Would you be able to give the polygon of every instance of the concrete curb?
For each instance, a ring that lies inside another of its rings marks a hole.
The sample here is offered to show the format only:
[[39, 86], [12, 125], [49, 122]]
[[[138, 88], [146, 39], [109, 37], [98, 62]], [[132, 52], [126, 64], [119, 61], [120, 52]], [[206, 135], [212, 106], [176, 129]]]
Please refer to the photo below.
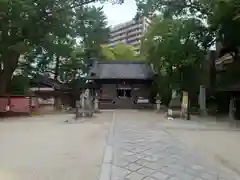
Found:
[[111, 175], [113, 159], [113, 146], [112, 142], [114, 134], [115, 118], [115, 112], [113, 112], [112, 122], [110, 128], [107, 139], [107, 142], [106, 147], [104, 152], [103, 161], [101, 168], [100, 173], [98, 180], [109, 180], [111, 179]]

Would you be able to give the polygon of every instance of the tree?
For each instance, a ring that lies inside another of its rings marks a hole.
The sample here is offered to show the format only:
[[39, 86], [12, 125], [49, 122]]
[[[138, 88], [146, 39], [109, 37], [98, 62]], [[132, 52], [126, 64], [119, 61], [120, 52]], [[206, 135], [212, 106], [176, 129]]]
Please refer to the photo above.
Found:
[[[67, 76], [64, 76], [58, 73], [65, 72], [70, 73], [74, 69], [78, 68], [79, 75], [86, 73], [91, 62], [91, 57], [98, 57], [100, 53], [100, 44], [106, 42], [109, 30], [107, 26], [106, 18], [103, 13], [102, 8], [98, 8], [90, 6], [87, 6], [82, 9], [82, 15], [77, 14], [79, 18], [74, 21], [74, 37], [67, 37], [64, 39], [55, 41], [48, 43], [48, 48], [44, 49], [40, 47], [37, 48], [28, 55], [28, 64], [26, 64], [29, 71], [42, 74], [44, 72], [48, 72], [54, 75], [56, 80], [59, 78], [63, 81], [69, 81], [69, 75], [67, 79], [62, 78]], [[74, 42], [77, 36], [78, 43]], [[77, 64], [81, 64], [81, 66], [74, 66]], [[28, 66], [30, 61], [30, 67]], [[74, 75], [70, 77], [75, 77]], [[71, 68], [71, 64], [73, 65]]]
[[114, 53], [114, 49], [108, 45], [101, 45], [101, 52], [103, 57], [108, 60], [115, 60], [116, 58]]
[[[58, 4], [53, 1], [36, 1], [35, 3], [30, 0], [24, 1], [14, 0], [12, 1], [1, 1], [1, 16], [0, 20], [1, 28], [0, 26], [1, 36], [0, 47], [1, 61], [3, 64], [3, 68], [0, 73], [0, 81], [1, 83], [0, 94], [3, 94], [7, 88], [7, 84], [10, 83], [13, 72], [16, 68], [18, 63], [19, 56], [27, 52], [31, 46], [37, 44], [41, 44], [45, 42], [47, 35], [53, 34], [56, 36], [62, 37], [66, 35], [67, 31], [67, 27], [71, 25], [61, 17], [64, 15], [72, 11], [69, 9], [62, 10], [63, 5], [70, 8], [69, 2], [65, 1], [58, 1]], [[61, 24], [63, 26], [60, 32], [59, 29], [55, 29], [56, 27], [60, 27]]]
[[205, 27], [199, 20], [193, 19], [169, 19], [158, 17], [152, 24], [146, 34], [144, 38], [142, 49], [148, 61], [153, 65], [154, 69], [158, 74], [159, 79], [157, 79], [158, 85], [163, 94], [170, 94], [164, 90], [168, 89], [169, 90], [185, 90], [191, 92], [192, 94], [198, 89], [199, 85], [199, 79], [198, 74], [202, 61], [205, 57], [205, 51], [203, 39], [205, 34], [201, 32], [204, 31]]
[[102, 9], [103, 8], [97, 8], [93, 6], [94, 7], [89, 7], [84, 9], [83, 14], [83, 20], [76, 23], [76, 27], [78, 37], [82, 40], [81, 43], [84, 49], [84, 60], [85, 60], [84, 64], [86, 65], [85, 68], [84, 72], [86, 73], [87, 72], [89, 67], [92, 63], [91, 57], [92, 58], [100, 58], [101, 56], [101, 44], [105, 44], [108, 40], [109, 30], [110, 30], [107, 24], [107, 20]]
[[[27, 54], [33, 51], [37, 54], [42, 54], [49, 58], [51, 53], [57, 60], [59, 56], [51, 51], [54, 49], [50, 47], [66, 44], [67, 41], [76, 37], [76, 23], [79, 19], [79, 15], [83, 18], [83, 5], [88, 3], [95, 2], [95, 0], [85, 1], [59, 0], [58, 1], [52, 0], [14, 0], [8, 1], [4, 0], [0, 0], [0, 61], [1, 65], [0, 74], [0, 95], [5, 93], [8, 85], [11, 81], [12, 74], [18, 65], [19, 56], [22, 54]], [[42, 55], [37, 55], [38, 58], [42, 58]]]
[[240, 38], [238, 34], [239, 34], [240, 28], [239, 24], [240, 24], [239, 12], [240, 6], [240, 2], [237, 0], [231, 0], [227, 1], [223, 0], [219, 0], [217, 4], [216, 4], [214, 8], [213, 13], [208, 19], [212, 29], [216, 31], [217, 37], [219, 42], [221, 42], [222, 46], [231, 50], [232, 52], [236, 47], [240, 46]]
[[110, 60], [140, 60], [141, 58], [141, 56], [136, 52], [136, 48], [134, 46], [127, 44], [123, 43], [119, 42], [121, 43], [117, 43], [115, 47], [111, 47], [108, 45], [102, 45], [102, 55], [105, 59]]
[[208, 1], [206, 0], [198, 1], [184, 0], [180, 1], [172, 0], [136, 0], [137, 5], [138, 9], [137, 17], [142, 16], [154, 15], [159, 14], [163, 14], [166, 18], [166, 16], [176, 18], [193, 17], [201, 20], [208, 24], [208, 33], [213, 35], [208, 37], [210, 41], [212, 46], [216, 41], [216, 40], [223, 44], [224, 47], [228, 47], [236, 45], [240, 42], [238, 34], [239, 30], [239, 24], [240, 20], [239, 16], [240, 0], [212, 0]]
[[196, 18], [202, 19], [206, 19], [210, 13], [211, 14], [212, 14], [214, 5], [219, 0], [209, 0], [211, 1], [204, 0], [200, 1], [184, 0], [180, 1], [174, 0], [136, 0], [137, 8], [137, 17], [142, 16], [154, 16], [157, 14], [162, 14], [165, 16], [171, 17], [173, 16], [177, 17], [182, 16], [180, 17], [187, 16], [193, 16]]

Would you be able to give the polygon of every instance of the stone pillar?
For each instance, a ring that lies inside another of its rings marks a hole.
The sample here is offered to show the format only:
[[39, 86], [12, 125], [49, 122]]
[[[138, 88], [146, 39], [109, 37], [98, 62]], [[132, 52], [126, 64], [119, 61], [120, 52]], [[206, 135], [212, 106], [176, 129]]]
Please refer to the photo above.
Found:
[[206, 88], [202, 85], [200, 85], [199, 99], [199, 103], [201, 115], [207, 115], [206, 108]]
[[157, 94], [156, 101], [156, 111], [159, 112], [161, 107], [161, 102], [159, 94]]
[[188, 98], [189, 100], [188, 93], [189, 92], [183, 91], [182, 99], [181, 110], [181, 116], [182, 118], [186, 118], [187, 117], [188, 109], [188, 105], [189, 101]]
[[169, 120], [173, 120], [173, 107], [175, 109], [174, 105], [175, 107], [175, 102], [177, 95], [177, 94], [176, 90], [172, 90], [172, 97], [170, 102], [169, 105], [168, 109], [167, 116]]
[[99, 107], [99, 97], [97, 91], [96, 93], [94, 103], [94, 110], [96, 113], [100, 112]]
[[234, 115], [235, 111], [235, 98], [233, 97], [230, 98], [229, 109], [229, 118], [231, 119], [235, 119]]
[[82, 92], [81, 97], [80, 95], [81, 107], [81, 114], [80, 112], [81, 116], [83, 116], [84, 118], [85, 114], [85, 92]]

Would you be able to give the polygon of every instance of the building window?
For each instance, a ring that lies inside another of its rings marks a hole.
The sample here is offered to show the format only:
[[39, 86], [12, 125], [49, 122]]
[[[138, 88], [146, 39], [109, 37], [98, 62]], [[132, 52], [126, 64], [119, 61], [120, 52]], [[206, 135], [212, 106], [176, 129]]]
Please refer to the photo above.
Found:
[[127, 89], [121, 88], [122, 89], [117, 89], [117, 97], [120, 98], [131, 98], [131, 89]]

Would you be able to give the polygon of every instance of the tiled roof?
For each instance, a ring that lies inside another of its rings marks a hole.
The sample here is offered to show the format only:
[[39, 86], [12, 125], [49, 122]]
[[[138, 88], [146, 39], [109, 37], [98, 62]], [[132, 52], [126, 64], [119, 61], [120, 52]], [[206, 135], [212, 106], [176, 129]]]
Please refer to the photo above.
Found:
[[92, 73], [92, 77], [98, 79], [149, 79], [153, 78], [154, 74], [151, 68], [146, 62], [142, 61], [138, 61], [122, 60], [117, 61], [111, 60], [113, 61], [108, 60], [110, 61], [96, 61], [90, 71], [90, 76]]

